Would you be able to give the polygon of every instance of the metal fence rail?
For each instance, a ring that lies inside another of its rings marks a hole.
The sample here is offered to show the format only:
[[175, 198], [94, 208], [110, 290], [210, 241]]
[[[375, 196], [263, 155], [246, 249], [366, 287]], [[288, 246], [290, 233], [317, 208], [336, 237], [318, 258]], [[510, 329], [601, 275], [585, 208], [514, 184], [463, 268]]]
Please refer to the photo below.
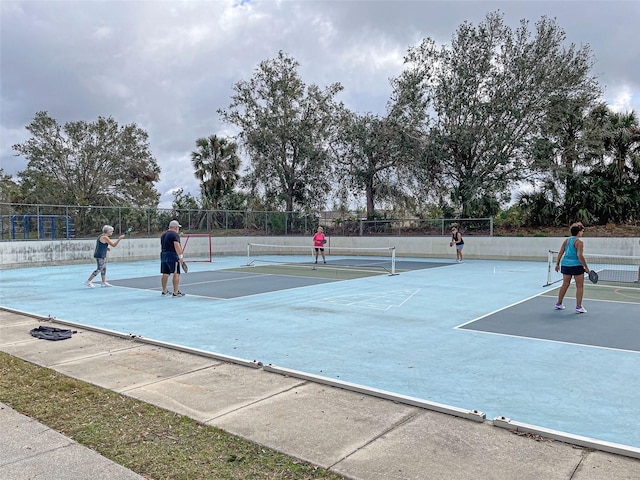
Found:
[[452, 219], [386, 218], [367, 220], [355, 212], [291, 212], [239, 210], [211, 210], [144, 208], [104, 206], [52, 205], [33, 204], [0, 203], [0, 241], [92, 238], [101, 232], [103, 225], [113, 225], [117, 236], [133, 226], [134, 235], [144, 237], [155, 237], [165, 230], [171, 220], [176, 219], [180, 222], [185, 233], [209, 233], [216, 236], [254, 235], [293, 236], [304, 236], [313, 235], [319, 225], [323, 226], [327, 235], [346, 236], [435, 236], [447, 235], [451, 225], [457, 224], [465, 235], [493, 236], [493, 218]]

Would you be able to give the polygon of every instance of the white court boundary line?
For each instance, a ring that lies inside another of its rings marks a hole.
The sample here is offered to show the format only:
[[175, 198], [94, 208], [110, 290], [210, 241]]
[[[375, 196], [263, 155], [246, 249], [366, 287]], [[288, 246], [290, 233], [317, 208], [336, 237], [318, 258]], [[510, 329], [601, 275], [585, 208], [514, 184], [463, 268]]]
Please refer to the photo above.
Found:
[[[523, 339], [535, 341], [559, 344], [589, 348], [593, 348], [611, 351], [618, 351], [628, 353], [636, 354], [640, 355], [638, 351], [619, 348], [609, 347], [550, 339], [513, 334], [487, 331], [478, 329], [466, 328], [462, 328], [482, 319], [530, 300], [540, 297], [554, 297], [543, 292], [543, 293], [531, 296], [521, 301], [516, 302], [466, 322], [452, 328], [463, 332], [476, 333], [498, 336]], [[588, 300], [593, 302], [614, 303], [619, 303], [637, 305], [637, 302], [619, 302], [611, 300]]]
[[[410, 405], [420, 408], [471, 420], [481, 423], [486, 422], [486, 414], [477, 410], [469, 410], [412, 397], [393, 393], [378, 389], [365, 387], [355, 384], [279, 367], [271, 364], [266, 365], [256, 360], [250, 361], [243, 359], [183, 346], [110, 330], [62, 320], [54, 317], [47, 317], [6, 307], [0, 305], [0, 309], [42, 320], [85, 329], [108, 335], [131, 339], [140, 342], [203, 356], [245, 366], [251, 368], [284, 375], [355, 392], [392, 401]], [[515, 421], [503, 416], [499, 416], [488, 422], [496, 427], [519, 432], [531, 433], [563, 442], [610, 453], [640, 459], [640, 448], [586, 437]]]

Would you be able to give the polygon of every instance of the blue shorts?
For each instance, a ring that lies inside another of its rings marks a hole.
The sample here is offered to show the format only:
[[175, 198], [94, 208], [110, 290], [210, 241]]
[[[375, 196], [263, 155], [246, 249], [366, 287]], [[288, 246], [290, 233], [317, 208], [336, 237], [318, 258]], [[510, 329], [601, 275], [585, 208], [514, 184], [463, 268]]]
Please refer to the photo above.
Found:
[[561, 268], [561, 273], [564, 275], [570, 275], [574, 276], [579, 275], [583, 275], [585, 272], [584, 268], [582, 265], [572, 266], [568, 266], [562, 265]]
[[161, 263], [161, 267], [160, 269], [162, 274], [179, 274], [181, 273], [180, 268], [180, 263], [177, 261], [162, 261]]

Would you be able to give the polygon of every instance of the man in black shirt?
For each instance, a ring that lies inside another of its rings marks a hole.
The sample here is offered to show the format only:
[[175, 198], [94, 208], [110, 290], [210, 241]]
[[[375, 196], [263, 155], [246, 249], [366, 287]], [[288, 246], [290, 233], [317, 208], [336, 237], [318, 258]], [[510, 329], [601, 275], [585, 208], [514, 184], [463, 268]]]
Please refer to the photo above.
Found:
[[[181, 226], [177, 220], [172, 220], [167, 231], [161, 236], [161, 272], [162, 296], [183, 297], [185, 294], [179, 291], [180, 273], [181, 273], [180, 266], [183, 261], [183, 251], [180, 242], [180, 237], [178, 231]], [[173, 294], [167, 290], [169, 275], [173, 275], [172, 281], [173, 287]]]

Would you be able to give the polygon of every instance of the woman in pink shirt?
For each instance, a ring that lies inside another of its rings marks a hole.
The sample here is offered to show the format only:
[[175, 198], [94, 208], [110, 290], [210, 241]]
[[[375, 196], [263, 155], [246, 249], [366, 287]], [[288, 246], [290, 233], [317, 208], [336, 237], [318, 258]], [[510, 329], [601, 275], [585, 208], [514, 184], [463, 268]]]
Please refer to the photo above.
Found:
[[318, 264], [318, 257], [319, 253], [321, 253], [323, 261], [326, 265], [326, 259], [324, 250], [324, 246], [326, 242], [325, 236], [323, 232], [323, 227], [319, 226], [316, 232], [313, 237], [313, 242], [315, 254], [315, 263]]

